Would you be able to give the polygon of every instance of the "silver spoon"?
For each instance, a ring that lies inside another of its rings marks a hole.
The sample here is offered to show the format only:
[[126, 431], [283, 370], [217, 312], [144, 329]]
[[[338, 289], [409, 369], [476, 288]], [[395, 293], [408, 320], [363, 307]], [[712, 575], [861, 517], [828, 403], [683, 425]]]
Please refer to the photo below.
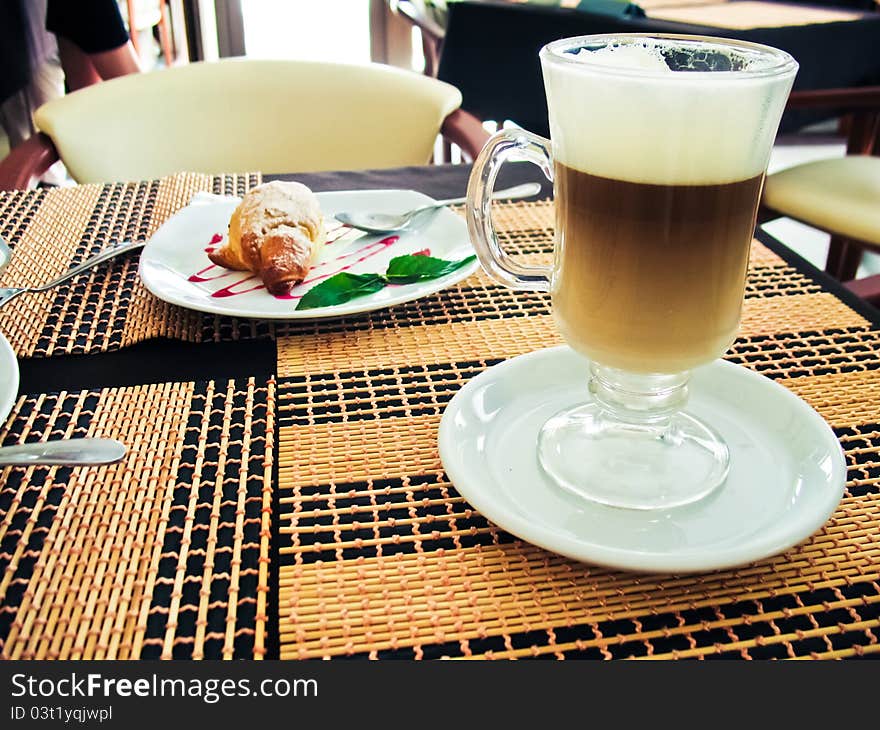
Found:
[[78, 439], [58, 440], [9, 446], [0, 448], [0, 466], [17, 465], [51, 465], [82, 466], [114, 463], [122, 459], [127, 451], [125, 445], [113, 439], [95, 438], [82, 438]]
[[45, 284], [35, 287], [0, 287], [0, 308], [22, 293], [42, 292], [52, 288], [112, 258], [143, 247], [146, 242], [139, 241], [124, 243], [105, 250], [86, 260], [57, 278]]
[[[423, 214], [449, 205], [458, 204], [466, 202], [466, 197], [438, 201], [419, 207], [402, 214], [347, 212], [340, 212], [335, 215], [336, 220], [351, 227], [371, 233], [377, 234], [390, 233], [402, 230], [410, 226], [415, 219]], [[516, 199], [530, 197], [541, 191], [540, 183], [528, 183], [493, 192], [493, 199]]]

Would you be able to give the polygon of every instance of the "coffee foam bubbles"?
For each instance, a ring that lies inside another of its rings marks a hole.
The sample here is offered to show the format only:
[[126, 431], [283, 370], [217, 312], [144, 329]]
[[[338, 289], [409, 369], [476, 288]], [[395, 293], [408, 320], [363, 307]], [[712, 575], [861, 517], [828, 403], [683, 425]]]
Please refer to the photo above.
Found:
[[[730, 77], [729, 72], [671, 71], [659, 49], [648, 43], [608, 46], [596, 51], [584, 50], [566, 57], [582, 63], [544, 62], [544, 78], [550, 112], [550, 126], [556, 160], [570, 167], [607, 178], [655, 184], [716, 184], [747, 179], [763, 173], [793, 77]], [[607, 73], [609, 67], [626, 70], [621, 73]]]

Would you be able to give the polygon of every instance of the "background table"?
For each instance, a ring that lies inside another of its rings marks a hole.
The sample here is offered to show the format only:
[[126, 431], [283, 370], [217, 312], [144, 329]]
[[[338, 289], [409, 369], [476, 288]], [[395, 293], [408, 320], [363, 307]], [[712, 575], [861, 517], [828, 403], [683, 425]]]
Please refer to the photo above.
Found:
[[[679, 22], [649, 17], [626, 17], [566, 8], [544, 7], [533, 4], [512, 4], [487, 0], [483, 2], [455, 2], [449, 4], [448, 21], [437, 77], [457, 86], [463, 94], [463, 107], [480, 118], [501, 121], [509, 119], [536, 133], [549, 136], [546, 104], [538, 52], [543, 45], [559, 38], [598, 33], [679, 33], [727, 37], [770, 45], [788, 52], [801, 64], [794, 85], [795, 90], [854, 87], [880, 83], [880, 54], [876, 51], [880, 30], [880, 13], [865, 13], [857, 20], [789, 25], [773, 24], [747, 28], [721, 28], [699, 20], [682, 21], [688, 11], [701, 18], [702, 8], [678, 9]], [[833, 111], [822, 113], [791, 109], [784, 114], [780, 130], [786, 132], [833, 115]], [[808, 17], [810, 9], [806, 6], [803, 13]]]
[[[829, 421], [847, 451], [848, 493], [823, 532], [783, 555], [734, 570], [687, 576], [635, 575], [579, 564], [520, 541], [486, 521], [460, 498], [443, 472], [436, 449], [436, 429], [445, 404], [469, 378], [507, 357], [558, 343], [546, 295], [505, 291], [480, 273], [444, 292], [391, 309], [333, 321], [281, 323], [238, 321], [176, 309], [153, 299], [139, 286], [135, 258], [113, 263], [50, 294], [21, 299], [0, 314], [0, 327], [21, 355], [22, 393], [0, 433], [3, 443], [86, 435], [117, 436], [130, 446], [125, 462], [100, 469], [7, 468], [0, 471], [0, 651], [3, 657], [47, 658], [550, 657], [840, 657], [877, 655], [880, 620], [880, 424], [880, 337], [877, 314], [772, 239], [754, 243], [742, 332], [728, 358], [773, 378], [806, 399]], [[197, 189], [241, 193], [259, 177], [182, 175], [160, 181], [0, 194], [0, 230], [16, 253], [2, 284], [39, 280], [119, 238], [148, 235]], [[297, 176], [316, 190], [409, 187], [440, 197], [463, 192], [467, 168], [429, 168]], [[508, 247], [531, 260], [547, 259], [552, 246], [552, 205], [539, 202], [503, 205], [498, 220]], [[504, 185], [521, 175], [515, 165]]]

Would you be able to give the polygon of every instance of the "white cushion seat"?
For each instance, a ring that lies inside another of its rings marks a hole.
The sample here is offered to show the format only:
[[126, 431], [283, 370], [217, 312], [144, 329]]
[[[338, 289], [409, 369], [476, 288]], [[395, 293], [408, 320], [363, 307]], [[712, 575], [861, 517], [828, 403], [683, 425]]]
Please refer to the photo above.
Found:
[[763, 201], [765, 206], [785, 215], [829, 232], [868, 243], [880, 245], [880, 157], [853, 155], [840, 158], [822, 160], [798, 165], [767, 176]]

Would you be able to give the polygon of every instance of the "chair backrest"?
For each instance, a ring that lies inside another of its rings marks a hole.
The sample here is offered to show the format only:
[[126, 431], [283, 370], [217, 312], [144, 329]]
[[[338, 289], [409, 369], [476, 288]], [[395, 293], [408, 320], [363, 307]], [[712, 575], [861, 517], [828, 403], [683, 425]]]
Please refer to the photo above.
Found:
[[71, 175], [78, 183], [145, 179], [185, 170], [213, 173], [254, 171], [273, 173], [378, 168], [427, 163], [443, 119], [461, 105], [461, 95], [455, 87], [411, 72], [376, 64], [362, 66], [315, 62], [224, 59], [113, 79], [47, 103], [35, 112], [36, 126], [51, 138]]

